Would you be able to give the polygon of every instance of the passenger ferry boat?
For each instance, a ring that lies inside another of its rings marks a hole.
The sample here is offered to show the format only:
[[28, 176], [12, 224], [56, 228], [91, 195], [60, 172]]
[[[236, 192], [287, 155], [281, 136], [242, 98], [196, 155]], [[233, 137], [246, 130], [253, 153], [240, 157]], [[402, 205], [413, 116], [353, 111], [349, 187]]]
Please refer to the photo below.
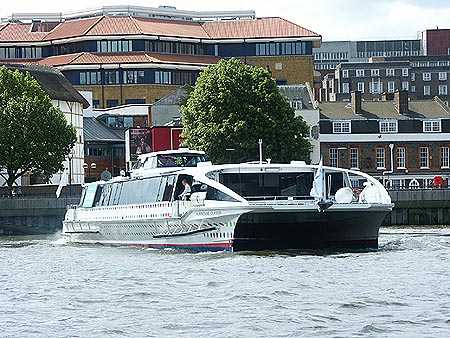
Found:
[[[160, 248], [172, 248], [201, 251], [209, 250], [222, 251], [305, 249], [310, 250], [330, 248], [341, 249], [356, 249], [377, 248], [379, 228], [384, 218], [392, 209], [390, 196], [381, 183], [370, 176], [358, 171], [312, 165], [294, 161], [289, 164], [251, 163], [213, 165], [207, 161], [204, 152], [181, 150], [143, 154], [128, 177], [116, 177], [107, 182], [102, 181], [85, 184], [79, 205], [68, 208], [63, 225], [63, 233], [73, 243]], [[192, 189], [189, 198], [181, 198], [186, 181]], [[358, 193], [352, 187], [352, 182], [363, 184], [364, 188]]]

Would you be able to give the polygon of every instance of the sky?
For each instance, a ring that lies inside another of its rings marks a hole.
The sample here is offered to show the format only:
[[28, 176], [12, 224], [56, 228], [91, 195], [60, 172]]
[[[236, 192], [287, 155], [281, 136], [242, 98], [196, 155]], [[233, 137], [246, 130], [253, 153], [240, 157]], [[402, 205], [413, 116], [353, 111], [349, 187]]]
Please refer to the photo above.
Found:
[[278, 0], [274, 1], [254, 0], [229, 0], [225, 1], [203, 0], [157, 0], [79, 0], [75, 1], [47, 0], [1, 0], [0, 17], [8, 17], [11, 13], [36, 12], [60, 12], [75, 11], [109, 5], [132, 5], [154, 7], [161, 5], [175, 6], [179, 9], [192, 10], [255, 10], [257, 16], [279, 16], [285, 18], [322, 35], [324, 41], [378, 39], [415, 39], [419, 31], [432, 28], [450, 28], [450, 0], [313, 0]]

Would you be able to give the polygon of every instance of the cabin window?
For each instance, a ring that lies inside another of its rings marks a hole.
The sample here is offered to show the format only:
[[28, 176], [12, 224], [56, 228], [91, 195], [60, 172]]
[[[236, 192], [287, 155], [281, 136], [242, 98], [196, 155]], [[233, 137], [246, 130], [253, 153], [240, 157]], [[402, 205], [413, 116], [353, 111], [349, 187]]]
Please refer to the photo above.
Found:
[[213, 187], [209, 186], [207, 188], [206, 200], [224, 201], [233, 202], [238, 202], [237, 200], [223, 192]]
[[89, 208], [93, 206], [96, 198], [99, 194], [97, 194], [97, 190], [101, 190], [99, 186], [93, 184], [88, 186], [87, 185], [86, 191], [84, 195], [84, 198], [82, 206], [84, 208]]
[[244, 197], [271, 196], [280, 196], [293, 197], [308, 196], [312, 187], [313, 177], [313, 173], [309, 172], [304, 173], [268, 173], [264, 174], [248, 173], [228, 173], [220, 175], [220, 182], [235, 192]]

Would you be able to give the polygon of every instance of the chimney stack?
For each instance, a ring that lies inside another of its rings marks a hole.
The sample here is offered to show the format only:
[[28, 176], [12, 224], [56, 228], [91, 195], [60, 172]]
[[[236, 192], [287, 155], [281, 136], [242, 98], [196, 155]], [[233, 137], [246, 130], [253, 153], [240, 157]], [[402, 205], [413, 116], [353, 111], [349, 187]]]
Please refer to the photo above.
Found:
[[401, 114], [405, 114], [409, 112], [409, 104], [408, 91], [404, 90], [397, 90], [394, 95], [395, 97], [395, 105], [400, 115]]
[[362, 108], [362, 95], [361, 91], [353, 91], [351, 94], [351, 98], [352, 112], [356, 114], [361, 112]]

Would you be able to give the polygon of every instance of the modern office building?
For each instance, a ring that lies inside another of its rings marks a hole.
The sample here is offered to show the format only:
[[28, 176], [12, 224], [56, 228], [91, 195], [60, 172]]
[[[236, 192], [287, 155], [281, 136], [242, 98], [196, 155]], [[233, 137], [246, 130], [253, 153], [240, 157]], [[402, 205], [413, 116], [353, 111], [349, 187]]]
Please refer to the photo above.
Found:
[[421, 40], [422, 48], [424, 55], [431, 56], [439, 56], [450, 55], [450, 29], [441, 29], [437, 28], [423, 31], [419, 33], [419, 37]]
[[176, 87], [194, 83], [201, 70], [223, 58], [237, 57], [247, 63], [268, 68], [279, 84], [313, 83], [313, 63], [312, 50], [321, 45], [321, 36], [292, 22], [278, 17], [256, 18], [254, 11], [218, 12], [201, 12], [183, 11], [170, 7], [150, 8], [131, 6], [111, 6], [85, 12], [42, 14], [14, 14], [0, 23], [0, 61], [5, 62], [37, 63], [58, 68], [77, 89], [93, 92], [93, 105], [97, 108], [105, 108], [128, 104], [147, 104], [152, 103], [172, 92]]
[[321, 47], [313, 49], [314, 59], [314, 65], [316, 70], [324, 72], [334, 70], [340, 63], [347, 62], [353, 63], [360, 62], [367, 62], [372, 57], [398, 57], [405, 56], [405, 57], [422, 55], [421, 46], [421, 40], [386, 40], [364, 41], [326, 41], [322, 42]]

